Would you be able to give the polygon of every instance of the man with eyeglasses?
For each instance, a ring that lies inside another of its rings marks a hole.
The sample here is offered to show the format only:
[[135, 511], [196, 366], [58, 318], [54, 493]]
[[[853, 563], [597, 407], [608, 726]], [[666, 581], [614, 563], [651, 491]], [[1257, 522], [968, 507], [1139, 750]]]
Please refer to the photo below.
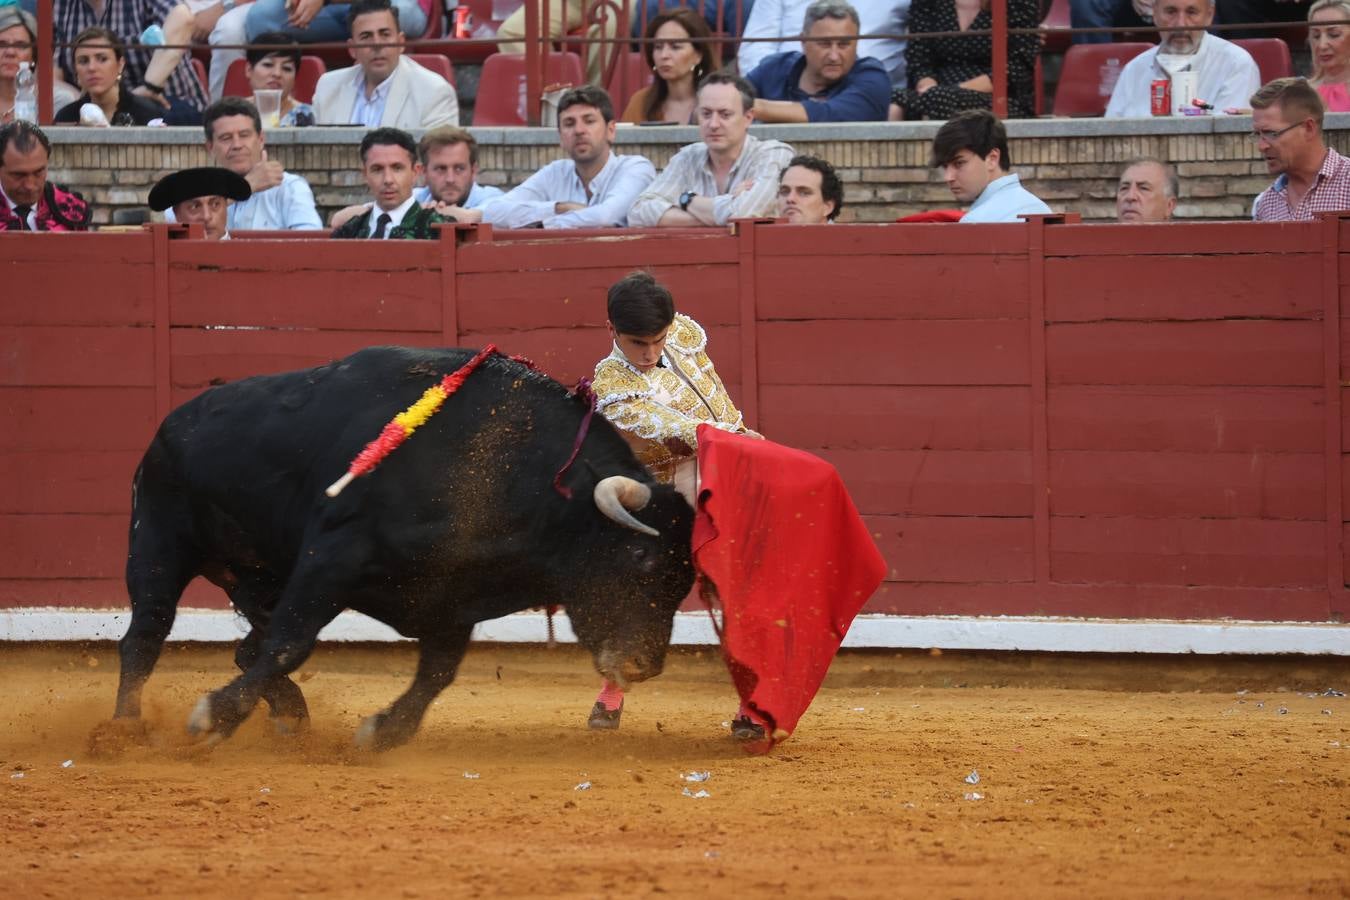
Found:
[[1273, 185], [1257, 197], [1253, 205], [1252, 216], [1256, 221], [1292, 221], [1317, 219], [1321, 213], [1350, 210], [1350, 160], [1327, 147], [1322, 136], [1323, 104], [1315, 88], [1302, 78], [1281, 78], [1268, 83], [1251, 97], [1253, 131], [1251, 135], [1263, 157], [1269, 172], [1278, 176]]

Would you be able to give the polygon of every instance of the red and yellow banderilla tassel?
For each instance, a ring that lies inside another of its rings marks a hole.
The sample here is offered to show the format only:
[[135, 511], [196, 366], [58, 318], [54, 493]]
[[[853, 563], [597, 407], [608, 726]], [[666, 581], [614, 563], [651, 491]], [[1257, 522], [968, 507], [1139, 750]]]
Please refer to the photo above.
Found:
[[377, 438], [369, 443], [350, 463], [347, 473], [327, 488], [325, 493], [330, 497], [335, 497], [357, 477], [367, 474], [380, 464], [394, 450], [441, 408], [445, 400], [459, 389], [470, 374], [485, 360], [498, 352], [495, 345], [489, 344], [465, 364], [433, 386], [429, 387], [417, 401], [386, 424]]

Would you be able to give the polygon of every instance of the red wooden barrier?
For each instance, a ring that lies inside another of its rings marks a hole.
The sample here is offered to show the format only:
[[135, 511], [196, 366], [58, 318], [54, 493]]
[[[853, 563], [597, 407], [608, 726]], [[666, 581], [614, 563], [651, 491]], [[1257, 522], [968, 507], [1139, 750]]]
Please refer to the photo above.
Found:
[[[1339, 311], [1350, 280], [1350, 222], [1125, 226], [1032, 223], [1020, 226], [852, 226], [821, 229], [747, 223], [736, 229], [553, 235], [458, 227], [429, 242], [336, 242], [265, 237], [214, 245], [161, 225], [140, 235], [11, 235], [0, 241], [0, 283], [43, 288], [6, 297], [0, 315], [0, 606], [121, 606], [130, 476], [163, 411], [215, 382], [319, 363], [373, 343], [480, 346], [490, 341], [528, 356], [565, 382], [587, 373], [607, 348], [602, 297], [609, 284], [633, 268], [651, 268], [710, 332], [713, 357], [755, 426], [777, 440], [824, 455], [842, 472], [892, 569], [869, 610], [909, 614], [1038, 614], [1121, 617], [1340, 620], [1349, 608], [1345, 583], [1346, 433], [1341, 381], [1350, 327]], [[220, 605], [222, 596], [194, 589], [188, 603]]]

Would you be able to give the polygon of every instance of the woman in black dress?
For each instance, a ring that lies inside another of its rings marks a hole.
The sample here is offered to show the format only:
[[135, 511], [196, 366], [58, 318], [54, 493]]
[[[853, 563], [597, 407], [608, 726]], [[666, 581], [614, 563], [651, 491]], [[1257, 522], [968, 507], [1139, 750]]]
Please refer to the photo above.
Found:
[[[923, 33], [990, 30], [993, 24], [988, 0], [912, 0], [906, 58], [909, 87], [894, 91], [890, 111], [890, 120], [946, 119], [966, 109], [992, 108], [992, 38], [988, 35], [924, 38]], [[1010, 117], [1032, 117], [1034, 113], [1034, 65], [1040, 49], [1039, 34], [1017, 34], [1008, 38], [1008, 104]], [[1037, 28], [1041, 13], [1039, 0], [1007, 0], [1008, 28]]]
[[82, 105], [93, 103], [101, 109], [108, 123], [113, 126], [141, 126], [166, 115], [166, 108], [132, 92], [123, 85], [122, 76], [126, 60], [125, 44], [111, 30], [92, 26], [79, 33], [73, 43], [73, 54], [77, 80], [84, 93], [78, 99], [59, 110], [53, 121], [58, 124], [80, 124]]

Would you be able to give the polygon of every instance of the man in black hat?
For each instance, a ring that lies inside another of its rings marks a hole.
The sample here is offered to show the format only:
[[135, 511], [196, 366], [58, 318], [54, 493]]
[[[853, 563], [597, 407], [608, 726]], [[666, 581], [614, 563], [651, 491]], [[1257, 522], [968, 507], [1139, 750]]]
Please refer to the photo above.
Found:
[[229, 238], [226, 221], [229, 201], [246, 201], [251, 195], [251, 189], [246, 179], [228, 169], [217, 167], [201, 167], [177, 171], [164, 177], [151, 189], [148, 200], [150, 207], [159, 213], [172, 208], [175, 220], [182, 224], [198, 223], [204, 225], [207, 240], [224, 240]]

